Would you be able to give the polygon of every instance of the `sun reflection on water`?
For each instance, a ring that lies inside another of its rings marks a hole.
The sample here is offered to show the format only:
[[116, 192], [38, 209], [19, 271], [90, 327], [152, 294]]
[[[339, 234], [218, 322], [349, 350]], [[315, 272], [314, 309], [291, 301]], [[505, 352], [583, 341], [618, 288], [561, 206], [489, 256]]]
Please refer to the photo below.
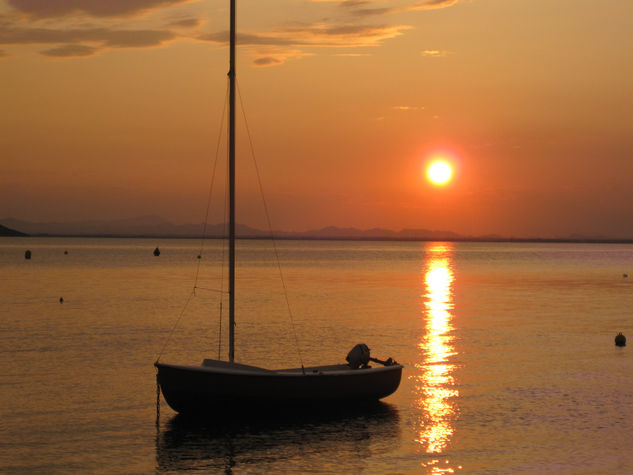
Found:
[[452, 324], [454, 307], [453, 300], [453, 289], [454, 275], [452, 269], [452, 245], [432, 243], [426, 250], [427, 257], [424, 263], [424, 287], [422, 315], [424, 319], [426, 332], [418, 347], [422, 350], [422, 361], [415, 366], [421, 371], [416, 386], [418, 394], [417, 405], [421, 412], [417, 442], [423, 446], [428, 454], [440, 454], [446, 447], [454, 432], [454, 423], [457, 411], [456, 399], [459, 394], [452, 374], [454, 369], [453, 358], [457, 354], [453, 345]]

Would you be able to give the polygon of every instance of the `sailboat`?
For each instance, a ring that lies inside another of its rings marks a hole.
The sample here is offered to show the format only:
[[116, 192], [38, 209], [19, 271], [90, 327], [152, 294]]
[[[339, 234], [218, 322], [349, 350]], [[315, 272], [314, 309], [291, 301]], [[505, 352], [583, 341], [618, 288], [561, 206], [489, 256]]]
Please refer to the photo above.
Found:
[[[235, 121], [236, 75], [235, 51], [236, 39], [236, 0], [230, 0], [230, 55], [229, 82], [229, 264], [228, 292], [229, 306], [229, 348], [228, 361], [204, 359], [201, 364], [189, 366], [163, 363], [157, 360], [154, 364], [157, 370], [157, 382], [164, 398], [172, 409], [180, 413], [209, 413], [224, 414], [228, 412], [247, 410], [251, 412], [271, 407], [324, 406], [338, 407], [376, 401], [395, 392], [400, 384], [403, 366], [392, 360], [381, 361], [371, 357], [369, 349], [365, 344], [356, 345], [347, 356], [348, 364], [340, 364], [272, 370], [235, 362], [235, 253], [236, 249], [235, 188]], [[369, 366], [370, 361], [379, 366]]]

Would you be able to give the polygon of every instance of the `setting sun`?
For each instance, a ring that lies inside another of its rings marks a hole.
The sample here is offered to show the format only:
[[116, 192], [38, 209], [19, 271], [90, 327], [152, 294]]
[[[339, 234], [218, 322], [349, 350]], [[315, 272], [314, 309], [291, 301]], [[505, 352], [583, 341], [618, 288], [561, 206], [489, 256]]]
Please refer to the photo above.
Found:
[[453, 172], [451, 166], [445, 161], [440, 160], [436, 160], [430, 164], [427, 170], [427, 176], [431, 183], [438, 185], [443, 185], [447, 184], [450, 180], [452, 176]]

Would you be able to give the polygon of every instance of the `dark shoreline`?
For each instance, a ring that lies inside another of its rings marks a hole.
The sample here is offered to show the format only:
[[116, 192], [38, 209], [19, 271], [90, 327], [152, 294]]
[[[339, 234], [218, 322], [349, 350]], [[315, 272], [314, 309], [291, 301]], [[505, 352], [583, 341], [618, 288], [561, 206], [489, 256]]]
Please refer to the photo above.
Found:
[[[271, 239], [289, 241], [337, 241], [380, 242], [462, 242], [485, 243], [565, 243], [588, 244], [633, 244], [633, 239], [589, 238], [534, 238], [470, 237], [457, 238], [453, 237], [413, 238], [401, 237], [397, 238], [387, 237], [337, 237], [315, 236], [283, 236], [238, 236], [237, 239], [244, 240], [267, 240]], [[92, 238], [115, 239], [203, 239], [203, 236], [187, 235], [136, 235], [114, 234], [88, 234], [84, 235], [64, 234], [23, 234], [18, 236], [2, 235], [2, 237], [47, 238]], [[226, 239], [226, 236], [205, 236], [204, 239]]]

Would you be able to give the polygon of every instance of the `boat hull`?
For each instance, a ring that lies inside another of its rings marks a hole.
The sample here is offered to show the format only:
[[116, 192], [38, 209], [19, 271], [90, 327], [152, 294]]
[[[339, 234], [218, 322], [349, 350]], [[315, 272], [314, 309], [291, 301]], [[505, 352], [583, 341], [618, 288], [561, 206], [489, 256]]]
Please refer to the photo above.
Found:
[[396, 365], [372, 368], [351, 369], [338, 367], [306, 368], [306, 372], [299, 370], [285, 370], [273, 371], [257, 369], [252, 370], [232, 369], [230, 367], [184, 366], [156, 363], [158, 381], [164, 397], [171, 408], [180, 413], [222, 412], [236, 410], [258, 410], [269, 407], [336, 406], [360, 404], [378, 400], [392, 394], [398, 387], [401, 379], [402, 365]]

